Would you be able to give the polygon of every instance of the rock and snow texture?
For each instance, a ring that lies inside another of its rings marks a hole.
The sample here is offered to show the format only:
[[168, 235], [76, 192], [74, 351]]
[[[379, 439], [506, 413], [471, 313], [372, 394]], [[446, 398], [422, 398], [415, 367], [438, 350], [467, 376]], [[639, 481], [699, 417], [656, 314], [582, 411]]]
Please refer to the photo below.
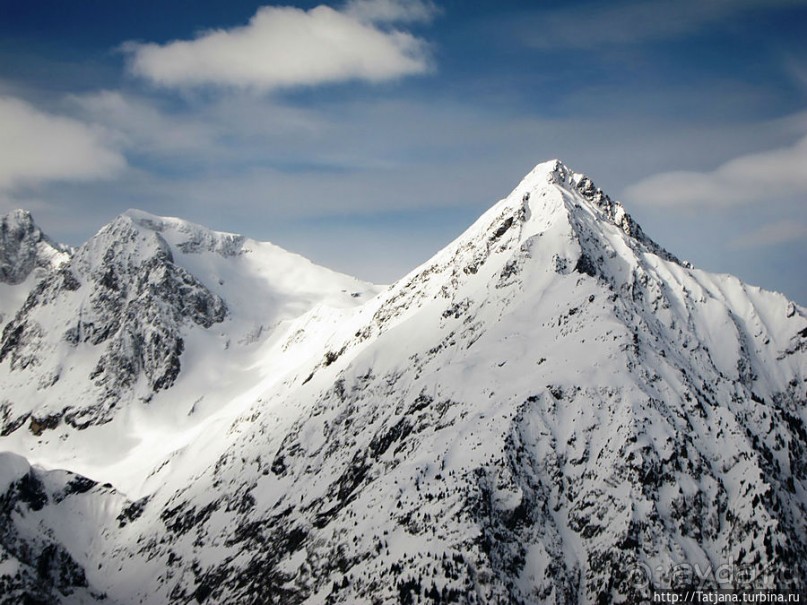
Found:
[[[114, 509], [127, 510], [126, 501], [108, 485], [102, 486], [86, 478], [64, 471], [45, 471], [31, 467], [25, 459], [11, 453], [0, 453], [0, 572], [0, 603], [11, 605], [23, 603], [91, 603], [105, 600], [105, 595], [92, 585], [92, 577], [101, 573], [104, 564], [93, 559], [97, 528], [108, 521], [108, 511]], [[125, 517], [121, 517], [121, 528], [125, 527]]]
[[16, 210], [0, 218], [0, 283], [14, 285], [21, 284], [36, 268], [47, 269], [52, 268], [65, 261], [70, 251], [68, 247], [53, 242], [43, 234], [34, 222], [32, 216], [24, 210]]
[[[258, 368], [264, 348], [282, 335], [291, 321], [322, 306], [354, 307], [375, 294], [378, 288], [321, 267], [270, 244], [253, 241], [239, 235], [215, 232], [182, 220], [156, 217], [133, 209], [115, 219], [69, 257], [43, 273], [9, 311], [0, 342], [0, 436], [7, 438], [5, 448], [32, 455], [35, 461], [111, 480], [93, 467], [112, 461], [128, 466], [121, 448], [141, 442], [146, 466], [169, 441], [190, 428], [266, 378], [275, 368]], [[76, 429], [85, 429], [74, 448], [63, 445]]]
[[[99, 536], [89, 548], [54, 534], [53, 540], [84, 572], [83, 598], [116, 603], [415, 603], [577, 603], [625, 601], [670, 584], [681, 563], [713, 570], [728, 564], [735, 586], [748, 577], [802, 589], [807, 570], [807, 321], [805, 309], [776, 294], [692, 268], [654, 244], [618, 203], [557, 161], [540, 165], [457, 240], [391, 287], [371, 299], [372, 289], [350, 291], [288, 313], [258, 343], [235, 345], [246, 326], [261, 314], [235, 310], [239, 293], [210, 278], [216, 263], [182, 261], [186, 279], [170, 273], [176, 296], [157, 294], [161, 309], [180, 307], [177, 333], [214, 336], [194, 340], [194, 352], [224, 340], [259, 369], [240, 391], [222, 389], [213, 410], [170, 419], [157, 404], [183, 411], [206, 403], [181, 378], [213, 353], [194, 353], [175, 381], [161, 392], [142, 370], [135, 393], [154, 400], [79, 432], [65, 421], [33, 440], [31, 424], [18, 426], [0, 444], [46, 466], [81, 469], [114, 486], [82, 495], [95, 513], [91, 520], [66, 507], [52, 510]], [[160, 234], [166, 247], [123, 246], [113, 256], [132, 270], [119, 273], [119, 287], [136, 293], [136, 282], [164, 284], [141, 266], [161, 250], [226, 258], [232, 245], [214, 237], [179, 235], [185, 224], [134, 213], [124, 217], [140, 237]], [[142, 460], [144, 437], [122, 440], [109, 465], [88, 464], [93, 448], [77, 442], [87, 435], [106, 451], [116, 451], [103, 438], [108, 427], [135, 434], [139, 425], [155, 427], [158, 417], [168, 444], [145, 464]], [[51, 293], [88, 301], [104, 286], [59, 290], [61, 268], [9, 325], [44, 324]], [[8, 403], [12, 416], [27, 413], [26, 403], [46, 396], [61, 380]], [[77, 259], [94, 256], [86, 245], [70, 261], [75, 281], [86, 285], [92, 272]], [[197, 299], [225, 314], [206, 325], [194, 320]], [[71, 459], [44, 438], [56, 433]], [[6, 547], [8, 566], [28, 565]], [[56, 582], [50, 582], [52, 594], [68, 600]], [[63, 322], [78, 320], [61, 305]], [[10, 373], [11, 352], [0, 367]], [[89, 572], [103, 561], [104, 573]]]
[[71, 250], [67, 247], [53, 242], [36, 226], [30, 213], [22, 210], [16, 210], [0, 218], [0, 332], [21, 305], [28, 293], [36, 282], [49, 272], [68, 260]]

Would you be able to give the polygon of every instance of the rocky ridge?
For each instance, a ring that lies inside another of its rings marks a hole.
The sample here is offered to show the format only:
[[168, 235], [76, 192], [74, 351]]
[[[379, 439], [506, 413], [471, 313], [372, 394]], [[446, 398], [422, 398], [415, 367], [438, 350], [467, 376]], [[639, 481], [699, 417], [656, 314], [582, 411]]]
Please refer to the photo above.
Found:
[[[100, 537], [81, 561], [75, 544], [64, 538], [60, 544], [81, 568], [95, 600], [111, 602], [367, 603], [606, 603], [647, 598], [653, 589], [674, 586], [743, 587], [750, 584], [803, 589], [807, 557], [807, 451], [807, 312], [782, 296], [690, 267], [652, 242], [622, 208], [582, 176], [555, 161], [539, 165], [513, 191], [435, 257], [374, 298], [340, 310], [312, 309], [275, 329], [260, 354], [274, 375], [240, 399], [232, 414], [218, 416], [152, 467], [147, 492], [116, 500], [84, 526]], [[49, 589], [57, 603], [73, 585], [52, 581]], [[5, 562], [19, 560], [18, 551], [7, 550]], [[209, 250], [204, 237], [189, 247]]]
[[29, 212], [17, 209], [0, 219], [0, 283], [15, 285], [20, 284], [36, 269], [50, 269], [64, 262], [71, 252], [69, 247], [53, 242], [38, 228]]

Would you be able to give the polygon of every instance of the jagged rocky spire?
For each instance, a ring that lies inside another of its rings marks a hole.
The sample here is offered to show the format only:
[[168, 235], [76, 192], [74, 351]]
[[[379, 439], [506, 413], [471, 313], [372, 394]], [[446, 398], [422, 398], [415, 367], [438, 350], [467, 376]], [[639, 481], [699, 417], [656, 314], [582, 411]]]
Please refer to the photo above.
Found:
[[24, 210], [15, 210], [0, 218], [0, 283], [17, 284], [25, 280], [36, 267], [52, 267], [66, 261], [69, 254], [69, 247], [57, 244], [48, 238], [35, 223], [31, 214]]

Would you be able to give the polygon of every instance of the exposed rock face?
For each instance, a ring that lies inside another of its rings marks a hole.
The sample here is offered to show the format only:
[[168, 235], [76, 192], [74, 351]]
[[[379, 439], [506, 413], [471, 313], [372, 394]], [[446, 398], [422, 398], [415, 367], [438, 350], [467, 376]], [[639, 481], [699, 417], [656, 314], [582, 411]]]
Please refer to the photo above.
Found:
[[16, 210], [0, 218], [0, 282], [14, 285], [24, 281], [35, 268], [50, 268], [64, 261], [68, 257], [69, 248], [55, 243], [45, 236], [35, 223], [30, 213], [23, 210]]
[[[66, 601], [80, 603], [107, 602], [106, 596], [91, 585], [87, 577], [88, 552], [80, 548], [74, 539], [72, 528], [59, 525], [79, 514], [80, 530], [86, 532], [97, 519], [92, 510], [94, 504], [103, 504], [112, 509], [124, 508], [126, 501], [108, 486], [101, 486], [85, 478], [62, 471], [47, 472], [31, 467], [23, 458], [7, 453], [0, 453], [0, 567], [0, 605], [16, 605], [22, 603], [60, 603]], [[89, 533], [83, 537], [84, 545], [92, 543], [94, 534]], [[68, 541], [76, 555], [71, 554], [60, 541]]]
[[67, 406], [63, 419], [77, 427], [110, 420], [116, 405], [142, 378], [146, 394], [171, 387], [181, 369], [180, 358], [184, 349], [182, 326], [195, 325], [207, 328], [223, 320], [227, 311], [224, 301], [210, 291], [186, 270], [174, 263], [171, 249], [159, 233], [142, 227], [125, 214], [114, 221], [76, 251], [71, 260], [39, 283], [33, 290], [18, 313], [5, 327], [0, 348], [0, 363], [8, 363], [12, 372], [32, 372], [54, 385], [61, 377], [65, 347], [89, 349], [92, 366], [86, 378], [91, 400]]
[[[89, 526], [100, 535], [83, 565], [71, 543], [57, 541], [85, 572], [85, 580], [117, 603], [606, 603], [647, 600], [652, 589], [678, 586], [802, 588], [807, 572], [807, 322], [804, 309], [778, 295], [690, 267], [656, 245], [626, 213], [587, 179], [555, 161], [540, 165], [456, 241], [373, 300], [323, 319], [330, 311], [320, 308], [289, 323], [263, 352], [262, 363], [280, 374], [233, 405], [233, 414], [203, 427], [150, 472], [150, 488], [134, 502], [120, 499]], [[46, 292], [79, 292], [91, 278], [96, 305], [92, 317], [118, 318], [114, 333], [98, 341], [99, 346], [116, 339], [127, 318], [114, 312], [153, 292], [132, 284], [162, 284], [152, 306], [181, 309], [185, 321], [203, 326], [216, 304], [166, 267], [170, 262], [155, 228], [132, 236], [123, 224], [115, 232], [117, 272], [108, 279], [91, 250], [79, 251], [70, 267], [77, 289], [64, 272], [43, 287], [35, 308], [48, 308]], [[86, 344], [101, 336], [100, 321], [86, 321], [71, 340]], [[114, 571], [103, 576], [89, 573], [97, 560]], [[46, 431], [50, 419], [37, 418], [36, 430]], [[198, 237], [199, 250], [218, 246]], [[59, 513], [80, 523], [80, 514]]]
[[[194, 561], [210, 561], [206, 545], [214, 534], [232, 549], [176, 593], [178, 603], [199, 589], [214, 601], [260, 602], [256, 595], [278, 594], [278, 602], [426, 602], [589, 603], [648, 598], [649, 590], [688, 583], [737, 588], [751, 579], [777, 586], [797, 586], [807, 571], [805, 479], [805, 357], [794, 352], [806, 321], [801, 310], [789, 316], [787, 300], [726, 278], [688, 269], [656, 245], [607, 198], [591, 195], [582, 178], [556, 163], [540, 167], [460, 239], [385, 293], [354, 336], [338, 339], [306, 378], [311, 402], [291, 426], [281, 431], [259, 418], [206, 474], [204, 493], [191, 488], [171, 506], [194, 512], [166, 552], [194, 537]], [[232, 519], [224, 533], [212, 530], [215, 511], [229, 511]]]

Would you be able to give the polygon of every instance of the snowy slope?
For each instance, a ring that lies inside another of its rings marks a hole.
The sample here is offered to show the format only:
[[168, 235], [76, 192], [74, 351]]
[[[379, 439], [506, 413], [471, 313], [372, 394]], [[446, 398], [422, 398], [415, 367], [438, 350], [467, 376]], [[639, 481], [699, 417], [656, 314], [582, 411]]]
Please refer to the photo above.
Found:
[[[105, 472], [129, 496], [92, 521], [101, 529], [90, 558], [119, 571], [88, 576], [88, 584], [118, 603], [384, 603], [388, 602], [543, 603], [623, 602], [687, 577], [669, 577], [676, 565], [731, 566], [731, 576], [705, 577], [708, 586], [740, 585], [748, 576], [782, 587], [799, 585], [807, 575], [807, 312], [782, 296], [683, 264], [649, 239], [627, 213], [583, 176], [554, 161], [540, 165], [454, 242], [386, 291], [360, 305], [320, 305], [276, 328], [251, 359], [262, 380], [248, 383], [222, 413], [210, 413], [195, 432], [178, 421], [164, 430], [171, 443], [144, 481], [135, 481], [124, 464], [144, 467], [137, 446]], [[227, 288], [205, 277], [205, 264], [190, 270], [216, 296], [228, 301]], [[174, 222], [161, 218], [165, 240], [176, 249]], [[121, 510], [134, 505], [138, 514], [120, 530]], [[188, 406], [179, 376], [174, 405]]]
[[[17, 605], [21, 603], [88, 603], [106, 600], [105, 595], [93, 585], [93, 575], [103, 574], [103, 562], [96, 561], [94, 556], [99, 539], [98, 528], [108, 521], [110, 511], [125, 510], [127, 502], [108, 485], [101, 486], [83, 477], [64, 471], [47, 471], [31, 467], [25, 459], [10, 453], [0, 453], [0, 536], [0, 604]], [[126, 526], [121, 516], [120, 527]]]
[[[156, 460], [203, 427], [209, 417], [234, 404], [237, 397], [276, 375], [275, 368], [259, 365], [263, 350], [285, 333], [288, 322], [322, 306], [336, 309], [353, 307], [375, 294], [377, 287], [318, 266], [272, 245], [232, 234], [220, 233], [177, 219], [157, 217], [132, 209], [107, 225], [62, 264], [31, 286], [4, 329], [0, 352], [0, 405], [3, 410], [0, 445], [49, 467], [71, 468], [104, 482], [114, 480], [131, 491], [144, 478]], [[121, 466], [133, 481], [121, 480]]]
[[70, 248], [56, 243], [45, 236], [35, 223], [30, 213], [23, 210], [15, 210], [0, 218], [0, 332], [20, 307], [33, 286], [47, 274], [56, 269], [69, 258]]

